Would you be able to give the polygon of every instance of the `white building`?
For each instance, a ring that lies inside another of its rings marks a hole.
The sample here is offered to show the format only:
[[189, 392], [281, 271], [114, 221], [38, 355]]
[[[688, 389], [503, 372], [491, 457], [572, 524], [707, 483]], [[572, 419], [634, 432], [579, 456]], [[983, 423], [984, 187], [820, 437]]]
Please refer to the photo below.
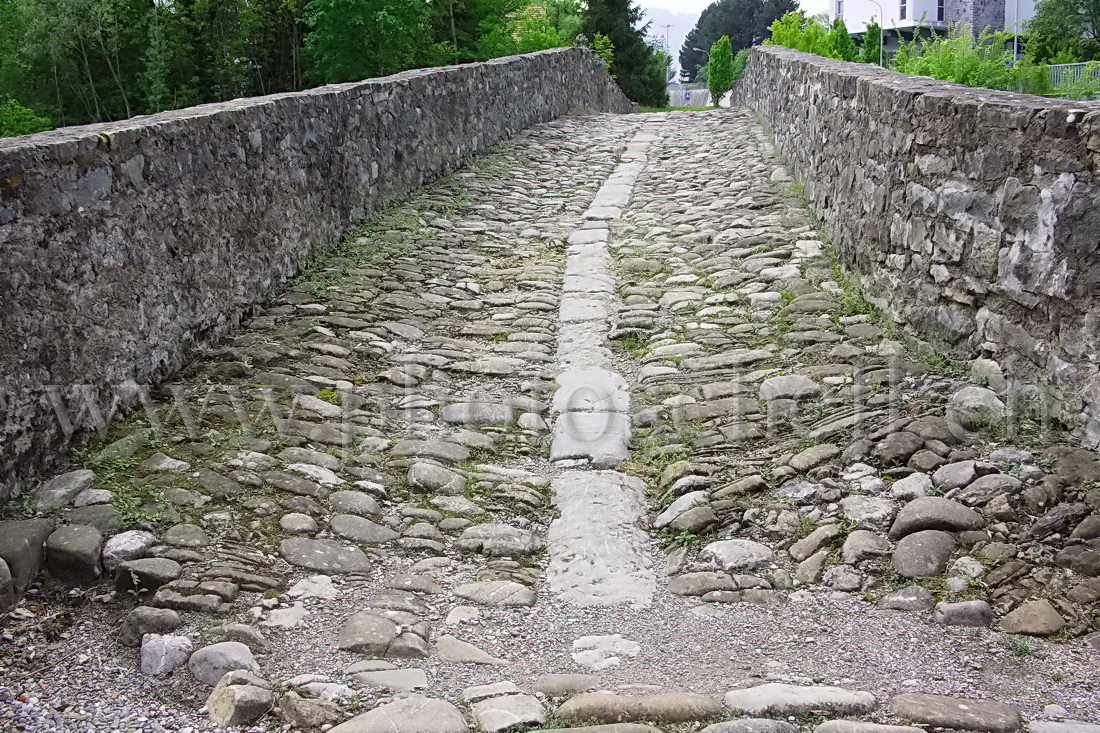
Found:
[[922, 30], [946, 31], [950, 23], [967, 24], [975, 34], [988, 27], [998, 31], [1023, 32], [1022, 23], [1035, 15], [1035, 0], [833, 0], [835, 16], [843, 18], [850, 32], [857, 35], [864, 33], [868, 22], [878, 20], [882, 26], [887, 49], [897, 48], [898, 33], [907, 38]]

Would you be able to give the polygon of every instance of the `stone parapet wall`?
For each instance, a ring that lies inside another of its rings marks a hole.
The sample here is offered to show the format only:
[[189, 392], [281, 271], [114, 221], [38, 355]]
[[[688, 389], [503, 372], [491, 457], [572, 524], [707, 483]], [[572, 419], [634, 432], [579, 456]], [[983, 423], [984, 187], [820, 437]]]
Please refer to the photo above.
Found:
[[123, 383], [154, 384], [183, 365], [189, 350], [222, 336], [298, 269], [302, 259], [319, 246], [334, 243], [353, 222], [460, 165], [467, 158], [529, 126], [579, 112], [630, 112], [632, 105], [587, 50], [561, 49], [467, 65], [411, 71], [380, 79], [185, 109], [113, 123], [68, 128], [0, 141], [0, 454], [0, 499], [50, 468], [71, 441], [99, 425], [111, 404]]
[[734, 103], [752, 108], [763, 118], [839, 250], [844, 268], [860, 279], [866, 297], [925, 345], [958, 359], [972, 359], [975, 372], [1003, 390], [1011, 379], [1051, 395], [1063, 421], [1074, 426], [1076, 436], [1091, 448], [1100, 443], [1100, 195], [1100, 104], [1074, 102], [974, 88], [891, 72], [874, 66], [835, 61], [781, 47], [756, 47], [734, 93]]

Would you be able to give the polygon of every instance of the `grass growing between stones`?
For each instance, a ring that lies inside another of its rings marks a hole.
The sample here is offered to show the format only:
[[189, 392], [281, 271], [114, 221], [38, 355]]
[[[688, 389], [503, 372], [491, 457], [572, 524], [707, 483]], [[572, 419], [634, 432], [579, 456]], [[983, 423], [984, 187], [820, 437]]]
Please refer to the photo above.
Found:
[[1023, 657], [1044, 658], [1046, 655], [1040, 647], [1031, 643], [1026, 637], [1006, 634], [1003, 638], [1005, 645], [1014, 656]]

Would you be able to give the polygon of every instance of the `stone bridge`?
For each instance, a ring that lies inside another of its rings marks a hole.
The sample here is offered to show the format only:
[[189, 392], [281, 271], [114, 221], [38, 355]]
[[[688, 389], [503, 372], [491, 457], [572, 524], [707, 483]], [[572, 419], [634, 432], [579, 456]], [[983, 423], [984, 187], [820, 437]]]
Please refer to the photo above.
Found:
[[[316, 111], [296, 137], [275, 133], [234, 154], [248, 175], [230, 173], [219, 145], [265, 129], [260, 102], [135, 124], [127, 139], [146, 147], [139, 164], [120, 127], [90, 149], [39, 135], [6, 159], [60, 160], [71, 185], [7, 171], [4, 215], [40, 263], [14, 257], [5, 297], [42, 297], [6, 311], [6, 374], [91, 383], [80, 420], [80, 389], [54, 393], [69, 427], [41, 428], [33, 402], [9, 391], [9, 485], [17, 491], [0, 526], [0, 604], [7, 613], [0, 639], [0, 728], [32, 731], [297, 730], [437, 732], [563, 729], [611, 733], [704, 730], [715, 733], [918, 733], [931, 727], [997, 733], [1099, 732], [1100, 460], [1080, 446], [1089, 418], [1064, 424], [1075, 381], [1044, 413], [1023, 408], [1054, 381], [991, 356], [1020, 346], [992, 340], [976, 355], [958, 338], [937, 351], [936, 317], [919, 316], [912, 259], [875, 269], [871, 233], [911, 202], [888, 192], [855, 235], [839, 223], [834, 192], [854, 182], [824, 153], [803, 159], [782, 99], [804, 88], [850, 100], [915, 82], [776, 50], [754, 52], [734, 109], [636, 115], [580, 51], [557, 52], [405, 77], [265, 102], [295, 122], [293, 105], [385, 105], [421, 83], [445, 100], [450, 83], [535, 85], [523, 114], [497, 109], [491, 125], [473, 105], [425, 139], [451, 141], [440, 155], [412, 145], [423, 111], [386, 123], [412, 147], [360, 147], [371, 132]], [[197, 118], [218, 134], [183, 187], [212, 175], [225, 190], [195, 188], [206, 204], [187, 215], [209, 241], [171, 227], [177, 180], [149, 161], [186, 158], [167, 133]], [[46, 466], [59, 441], [88, 430], [113, 399], [132, 408], [44, 481], [16, 481], [21, 466]], [[341, 137], [338, 156], [280, 171], [283, 152]], [[984, 307], [1013, 319], [1003, 292], [944, 313], [943, 324]], [[1054, 212], [1077, 208], [1039, 190], [1048, 231], [1063, 231]], [[297, 254], [347, 233], [287, 283]], [[587, 100], [555, 91], [554, 82], [584, 72]], [[75, 245], [83, 235], [90, 253], [63, 256], [50, 237]], [[968, 260], [931, 259], [961, 281]], [[40, 353], [15, 363], [15, 333]], [[971, 93], [919, 82], [925, 96]], [[1021, 332], [1043, 328], [1036, 316], [1012, 321]], [[1070, 356], [1051, 329], [1045, 352]], [[252, 225], [219, 234], [238, 212]], [[398, 181], [368, 158], [388, 155]], [[142, 236], [160, 249], [134, 260]], [[1089, 183], [1083, 166], [1065, 196]], [[133, 175], [120, 194], [118, 164]], [[959, 184], [963, 163], [944, 174]], [[1015, 229], [997, 230], [1010, 249]]]

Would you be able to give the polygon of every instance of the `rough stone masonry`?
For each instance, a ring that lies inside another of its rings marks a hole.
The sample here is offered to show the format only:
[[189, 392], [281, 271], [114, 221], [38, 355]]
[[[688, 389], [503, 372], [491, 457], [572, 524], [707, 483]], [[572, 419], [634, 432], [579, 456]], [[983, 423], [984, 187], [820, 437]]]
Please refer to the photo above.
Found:
[[118, 402], [129, 407], [149, 402], [147, 389], [183, 365], [188, 350], [221, 336], [298, 269], [315, 248], [334, 243], [352, 223], [461, 164], [466, 158], [533, 124], [578, 111], [629, 112], [632, 106], [594, 58], [581, 49], [562, 49], [456, 67], [411, 71], [386, 78], [191, 108], [107, 124], [64, 129], [0, 141], [0, 314], [0, 503], [18, 486], [44, 472], [70, 445], [70, 433], [81, 436], [104, 425]]
[[835, 61], [777, 46], [755, 47], [733, 98], [761, 115], [839, 249], [843, 263], [862, 282], [866, 295], [933, 351], [974, 359], [974, 374], [1002, 392], [1016, 379], [1015, 396], [1035, 409], [1053, 412], [1076, 428], [1076, 436], [1090, 448], [1100, 444], [1100, 185], [1100, 105], [961, 86], [887, 71], [874, 66]]
[[0, 716], [0, 730], [54, 733], [205, 731], [244, 724], [249, 731], [488, 733], [587, 726], [586, 733], [912, 733], [939, 728], [1000, 733], [1099, 733], [1100, 461], [1093, 452], [1038, 438], [1013, 442], [970, 429], [972, 404], [995, 410], [996, 394], [907, 350], [875, 313], [855, 312], [816, 227], [765, 131], [746, 109], [689, 113], [572, 116], [532, 127], [363, 225], [342, 251], [302, 277], [163, 385], [154, 419], [142, 410], [115, 424], [110, 441], [31, 493], [28, 512], [0, 524]]

